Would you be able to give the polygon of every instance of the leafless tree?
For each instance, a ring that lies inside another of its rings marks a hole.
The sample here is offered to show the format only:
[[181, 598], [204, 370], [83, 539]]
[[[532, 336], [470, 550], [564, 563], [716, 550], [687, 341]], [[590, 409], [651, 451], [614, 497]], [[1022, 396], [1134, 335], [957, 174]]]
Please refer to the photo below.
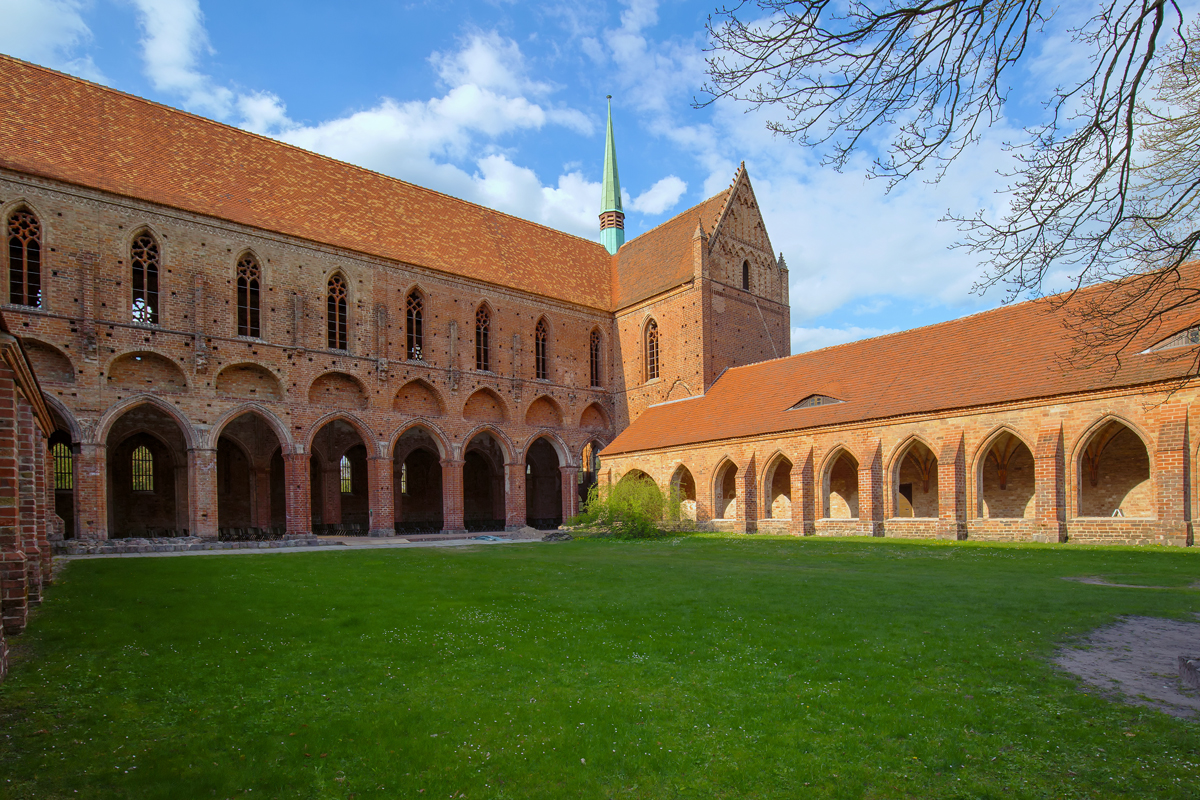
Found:
[[[1104, 359], [1144, 345], [1148, 333], [1169, 318], [1174, 325], [1188, 309], [1200, 316], [1200, 289], [1179, 270], [1195, 256], [1198, 241], [1197, 206], [1200, 202], [1200, 33], [1175, 0], [1102, 0], [1088, 20], [1070, 31], [1070, 47], [1087, 55], [1087, 68], [1044, 98], [1045, 120], [1010, 145], [1018, 166], [1009, 177], [1010, 206], [998, 221], [982, 213], [950, 216], [965, 234], [960, 245], [984, 259], [985, 275], [978, 289], [1004, 285], [1009, 299], [1039, 294], [1050, 271], [1069, 273], [1076, 287], [1116, 280], [1115, 284], [1086, 292], [1072, 308], [1080, 354]], [[992, 125], [1002, 120], [1010, 76], [1022, 58], [1032, 57], [1036, 37], [1045, 37], [1054, 7], [1037, 0], [760, 0], [723, 9], [709, 21], [708, 104], [724, 96], [777, 112], [768, 128], [822, 153], [826, 162], [840, 168], [870, 138], [887, 140], [869, 172], [894, 184], [922, 171], [934, 181]]]

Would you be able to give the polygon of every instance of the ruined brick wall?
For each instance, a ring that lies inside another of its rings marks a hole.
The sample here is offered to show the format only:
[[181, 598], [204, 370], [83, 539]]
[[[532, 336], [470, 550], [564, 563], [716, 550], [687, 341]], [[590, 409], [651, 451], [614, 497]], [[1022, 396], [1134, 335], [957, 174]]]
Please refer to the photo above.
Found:
[[[1117, 390], [952, 413], [932, 414], [646, 452], [603, 457], [601, 479], [611, 483], [633, 469], [645, 472], [665, 489], [682, 470], [695, 477], [697, 517], [702, 523], [713, 520], [721, 500], [714, 482], [728, 457], [741, 472], [780, 453], [792, 464], [786, 506], [776, 502], [780, 485], [770, 469], [750, 488], [771, 500], [749, 513], [738, 511], [737, 530], [786, 530], [798, 534], [960, 538], [1007, 541], [1067, 541], [1083, 543], [1190, 544], [1197, 507], [1196, 462], [1200, 453], [1190, 434], [1200, 422], [1200, 384], [1174, 391], [1170, 387]], [[921, 498], [920, 478], [910, 467], [914, 436], [935, 458], [928, 498]], [[1014, 436], [1003, 491], [990, 450]], [[1085, 455], [1107, 436], [1094, 488]], [[910, 512], [896, 488], [909, 481], [916, 484]], [[781, 526], [777, 509], [791, 508], [786, 526]], [[1124, 517], [1109, 516], [1114, 507], [1121, 507]]]

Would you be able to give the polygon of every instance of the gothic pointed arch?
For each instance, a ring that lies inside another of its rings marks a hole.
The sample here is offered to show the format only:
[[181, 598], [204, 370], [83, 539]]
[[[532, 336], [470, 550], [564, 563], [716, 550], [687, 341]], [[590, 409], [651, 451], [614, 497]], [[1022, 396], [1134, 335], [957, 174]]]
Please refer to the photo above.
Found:
[[837, 445], [828, 454], [822, 468], [822, 516], [831, 519], [857, 519], [859, 515], [859, 483], [858, 478], [859, 460], [845, 445]]
[[57, 347], [44, 341], [32, 338], [23, 338], [21, 344], [39, 381], [43, 382], [66, 383], [71, 384], [75, 383], [76, 371], [69, 356]]
[[505, 422], [508, 418], [508, 412], [506, 403], [496, 392], [489, 388], [483, 387], [474, 392], [467, 400], [463, 408], [462, 417], [467, 420], [483, 422]]
[[1115, 415], [1106, 415], [1091, 425], [1077, 444], [1073, 460], [1076, 476], [1078, 517], [1119, 517], [1152, 518], [1157, 515], [1152, 476], [1152, 462], [1147, 440], [1133, 424]]
[[241, 362], [224, 366], [216, 376], [215, 389], [217, 394], [244, 399], [277, 402], [283, 400], [283, 391], [279, 380], [266, 366], [253, 362]]
[[610, 426], [610, 422], [608, 414], [599, 403], [593, 402], [585, 408], [580, 417], [579, 426], [586, 430], [607, 430]]
[[136, 392], [185, 392], [188, 388], [188, 382], [185, 374], [178, 364], [169, 357], [153, 351], [135, 351], [123, 353], [113, 358], [105, 367], [106, 385], [114, 389]]
[[715, 519], [735, 519], [738, 514], [740, 495], [738, 488], [738, 477], [740, 470], [736, 463], [729, 457], [724, 456], [713, 473], [712, 493], [713, 501], [713, 515]]
[[790, 519], [792, 514], [792, 503], [791, 478], [793, 466], [792, 460], [781, 451], [776, 451], [766, 461], [766, 467], [763, 471], [762, 490], [764, 517], [771, 519]]
[[422, 417], [440, 417], [445, 415], [445, 406], [440, 394], [435, 387], [425, 380], [420, 378], [415, 378], [400, 387], [393, 399], [393, 410], [413, 416]]
[[1000, 425], [986, 436], [977, 452], [974, 469], [978, 490], [977, 514], [986, 519], [1015, 519], [1032, 518], [1036, 513], [1036, 471], [1033, 451], [1024, 436], [1010, 425]]
[[363, 410], [368, 407], [368, 396], [367, 391], [359, 379], [347, 373], [338, 371], [331, 371], [318, 376], [312, 383], [307, 394], [309, 402], [313, 405], [344, 409]]
[[938, 462], [935, 450], [921, 437], [914, 435], [904, 440], [894, 451], [889, 465], [892, 517], [938, 518], [939, 514]]
[[9, 288], [8, 303], [32, 307], [42, 307], [42, 286], [43, 232], [39, 217], [23, 202], [10, 210], [5, 219], [5, 257], [9, 278]]
[[563, 413], [560, 405], [550, 395], [542, 395], [534, 400], [527, 409], [525, 416], [525, 424], [536, 427], [561, 427], [563, 423]]
[[678, 513], [681, 520], [697, 521], [697, 495], [695, 478], [690, 469], [685, 464], [680, 463], [672, 475], [671, 484], [672, 501], [678, 501], [679, 505]]

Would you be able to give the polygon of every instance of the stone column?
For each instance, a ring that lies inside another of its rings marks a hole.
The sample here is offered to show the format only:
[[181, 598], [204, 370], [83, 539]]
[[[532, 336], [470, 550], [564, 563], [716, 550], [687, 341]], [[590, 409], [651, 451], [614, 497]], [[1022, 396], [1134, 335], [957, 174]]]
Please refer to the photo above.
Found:
[[187, 495], [189, 523], [188, 527], [190, 535], [209, 540], [215, 540], [218, 534], [217, 525], [217, 450], [208, 448], [190, 448], [188, 452], [188, 472]]
[[466, 533], [463, 518], [464, 503], [463, 498], [463, 460], [444, 459], [441, 461], [442, 471], [443, 527], [442, 533], [451, 534], [462, 534]]
[[1037, 529], [1035, 540], [1045, 542], [1064, 542], [1067, 537], [1066, 523], [1067, 511], [1065, 452], [1061, 422], [1040, 429], [1035, 447], [1035, 494]]
[[964, 438], [961, 431], [954, 431], [943, 438], [940, 451], [937, 455], [938, 485], [938, 512], [937, 535], [939, 539], [961, 540], [967, 538], [966, 515], [966, 467]]
[[395, 532], [396, 513], [394, 507], [393, 460], [389, 457], [374, 456], [368, 458], [369, 496], [369, 537], [385, 537], [394, 536]]
[[81, 539], [104, 540], [108, 538], [107, 480], [106, 449], [105, 444], [83, 443], [75, 448], [73, 463], [77, 525], [75, 535]]
[[882, 466], [882, 447], [879, 439], [869, 440], [864, 450], [865, 457], [859, 468], [858, 480], [859, 510], [859, 518], [863, 534], [880, 537], [884, 535], [884, 478]]
[[527, 508], [526, 467], [525, 463], [506, 463], [504, 467], [505, 473], [505, 493], [506, 503], [505, 524], [506, 530], [515, 531], [527, 526]]
[[1154, 460], [1154, 476], [1156, 495], [1157, 516], [1160, 526], [1159, 543], [1188, 546], [1192, 544], [1192, 532], [1190, 488], [1189, 439], [1187, 415], [1187, 405], [1183, 403], [1170, 403], [1159, 409], [1160, 423]]
[[564, 523], [579, 513], [578, 504], [578, 488], [577, 484], [579, 468], [575, 466], [565, 466], [560, 468], [561, 477], [562, 513]]
[[310, 504], [311, 494], [310, 471], [310, 456], [306, 453], [289, 453], [283, 455], [284, 467], [286, 535], [305, 537], [311, 535], [312, 525]]

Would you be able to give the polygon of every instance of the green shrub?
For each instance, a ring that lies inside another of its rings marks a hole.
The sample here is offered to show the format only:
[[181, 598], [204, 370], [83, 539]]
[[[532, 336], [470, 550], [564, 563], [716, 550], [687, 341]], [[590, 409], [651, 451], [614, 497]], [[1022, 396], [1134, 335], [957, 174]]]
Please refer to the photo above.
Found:
[[627, 477], [602, 492], [598, 486], [593, 486], [580, 514], [569, 521], [569, 525], [597, 531], [602, 534], [625, 539], [657, 538], [666, 535], [663, 522], [679, 519], [680, 501], [675, 491], [666, 496], [653, 481], [645, 477]]

